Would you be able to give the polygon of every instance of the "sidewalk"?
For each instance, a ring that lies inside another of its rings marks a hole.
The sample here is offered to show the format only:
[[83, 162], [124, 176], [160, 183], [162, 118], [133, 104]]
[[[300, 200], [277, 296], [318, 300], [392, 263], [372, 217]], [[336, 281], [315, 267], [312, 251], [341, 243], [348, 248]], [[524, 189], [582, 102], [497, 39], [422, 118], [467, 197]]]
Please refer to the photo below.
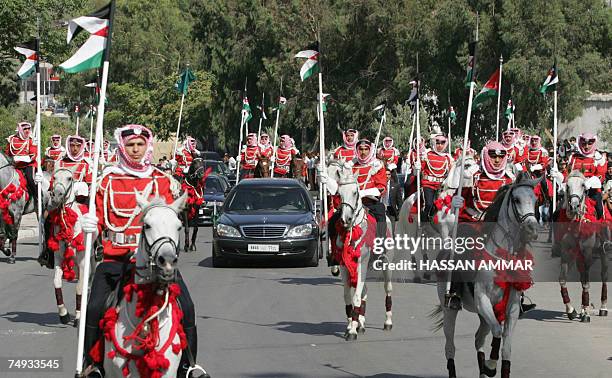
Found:
[[20, 228], [18, 234], [18, 240], [26, 238], [32, 238], [38, 236], [38, 223], [37, 218], [35, 213], [31, 213], [22, 217]]

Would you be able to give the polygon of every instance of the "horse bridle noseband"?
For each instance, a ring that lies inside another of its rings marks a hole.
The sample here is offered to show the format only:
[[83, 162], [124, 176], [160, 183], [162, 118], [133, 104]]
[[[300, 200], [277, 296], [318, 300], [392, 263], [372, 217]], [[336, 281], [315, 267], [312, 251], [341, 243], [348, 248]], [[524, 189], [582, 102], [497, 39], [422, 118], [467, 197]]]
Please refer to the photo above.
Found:
[[[512, 212], [519, 224], [522, 224], [527, 218], [531, 217], [535, 217], [535, 212], [529, 212], [522, 215], [518, 212], [518, 210], [514, 201], [513, 192], [516, 188], [525, 186], [526, 187], [531, 187], [531, 184], [517, 184], [511, 187], [508, 194], [508, 201], [511, 203], [507, 206], [512, 208]], [[498, 223], [500, 227], [504, 234], [504, 240], [512, 241], [515, 235], [514, 235], [509, 231], [505, 229], [502, 225]], [[495, 239], [495, 233], [491, 233], [491, 238], [494, 243], [497, 247], [502, 247]]]
[[[159, 270], [159, 267], [156, 262], [159, 251], [164, 244], [169, 244], [176, 255], [178, 257], [180, 250], [176, 242], [172, 238], [165, 236], [159, 238], [150, 243], [143, 225], [141, 233], [141, 237], [147, 252], [146, 260], [147, 258], [147, 265], [142, 267], [136, 266], [136, 274], [140, 277], [144, 278], [148, 280], [152, 278], [152, 270], [155, 269]], [[158, 207], [166, 207], [171, 209], [174, 211], [171, 207], [163, 205], [156, 205], [147, 209], [148, 212], [151, 208]], [[147, 271], [144, 274], [139, 272], [143, 270]], [[145, 213], [140, 215], [144, 217]]]
[[64, 171], [66, 171], [70, 173], [71, 181], [69, 186], [67, 187], [63, 184], [57, 181], [54, 181], [54, 188], [55, 186], [56, 185], [62, 187], [65, 189], [62, 200], [63, 199], [65, 201], [69, 194], [72, 190], [74, 182], [74, 179], [72, 171], [68, 169], [64, 168], [60, 168], [54, 172], [54, 176], [57, 172]]

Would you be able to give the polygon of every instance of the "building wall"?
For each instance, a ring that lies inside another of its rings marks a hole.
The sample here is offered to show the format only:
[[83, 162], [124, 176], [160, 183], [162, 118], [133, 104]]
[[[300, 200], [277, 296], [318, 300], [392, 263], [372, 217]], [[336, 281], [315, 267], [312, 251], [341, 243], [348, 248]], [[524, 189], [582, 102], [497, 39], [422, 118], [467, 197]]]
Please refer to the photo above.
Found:
[[[559, 139], [561, 140], [587, 132], [595, 134], [603, 127], [603, 121], [607, 119], [612, 119], [612, 94], [591, 94], [584, 102], [584, 106], [582, 114], [570, 122], [561, 122], [559, 125]], [[604, 149], [604, 146], [599, 147]]]

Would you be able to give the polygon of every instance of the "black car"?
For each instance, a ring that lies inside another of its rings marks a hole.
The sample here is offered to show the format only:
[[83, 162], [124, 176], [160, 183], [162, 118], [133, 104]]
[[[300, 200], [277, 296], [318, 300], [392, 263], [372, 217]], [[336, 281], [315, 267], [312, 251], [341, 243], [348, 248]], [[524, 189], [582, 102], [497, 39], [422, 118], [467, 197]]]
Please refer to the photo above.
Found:
[[213, 230], [213, 250], [212, 255], [214, 267], [223, 267], [231, 260], [242, 260], [267, 258], [304, 261], [308, 266], [317, 266], [321, 256], [319, 244], [319, 230], [312, 198], [303, 185], [295, 179], [283, 179], [257, 178], [240, 181], [227, 195], [221, 214]]
[[201, 151], [199, 155], [199, 157], [203, 159], [208, 160], [222, 161], [222, 159], [219, 153], [212, 151]]
[[207, 177], [204, 186], [204, 202], [199, 210], [198, 219], [198, 224], [201, 226], [208, 226], [213, 225], [214, 220], [221, 211], [224, 203], [225, 196], [230, 189], [230, 185], [227, 178], [223, 175], [212, 174]]
[[230, 170], [224, 162], [215, 160], [204, 160], [204, 168], [206, 169], [210, 167], [213, 169], [211, 173], [225, 176], [228, 180], [231, 186], [235, 185], [236, 177], [236, 172]]

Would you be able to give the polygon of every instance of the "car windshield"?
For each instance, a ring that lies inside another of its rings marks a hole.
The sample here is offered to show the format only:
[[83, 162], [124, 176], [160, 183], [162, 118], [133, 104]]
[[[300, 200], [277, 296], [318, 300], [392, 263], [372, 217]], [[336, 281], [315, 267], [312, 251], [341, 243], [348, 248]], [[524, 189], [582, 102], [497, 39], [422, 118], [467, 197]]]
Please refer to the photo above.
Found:
[[206, 179], [205, 184], [204, 190], [207, 192], [224, 192], [224, 188], [223, 185], [220, 180], [216, 177], [210, 177]]
[[227, 204], [226, 210], [239, 212], [246, 211], [269, 211], [292, 212], [302, 212], [310, 210], [310, 206], [304, 190], [299, 188], [261, 187], [243, 187], [237, 189], [230, 200]]
[[219, 162], [206, 162], [205, 165], [207, 167], [211, 167], [213, 173], [221, 174], [226, 175], [229, 173], [229, 169], [223, 163]]

